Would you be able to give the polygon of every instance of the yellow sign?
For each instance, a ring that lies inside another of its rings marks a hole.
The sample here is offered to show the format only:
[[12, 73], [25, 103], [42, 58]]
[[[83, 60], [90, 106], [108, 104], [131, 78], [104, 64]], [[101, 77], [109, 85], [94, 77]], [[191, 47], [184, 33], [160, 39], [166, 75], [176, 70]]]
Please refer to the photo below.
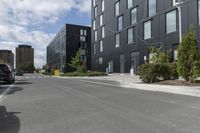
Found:
[[60, 76], [60, 73], [59, 69], [55, 69], [54, 72], [54, 76]]

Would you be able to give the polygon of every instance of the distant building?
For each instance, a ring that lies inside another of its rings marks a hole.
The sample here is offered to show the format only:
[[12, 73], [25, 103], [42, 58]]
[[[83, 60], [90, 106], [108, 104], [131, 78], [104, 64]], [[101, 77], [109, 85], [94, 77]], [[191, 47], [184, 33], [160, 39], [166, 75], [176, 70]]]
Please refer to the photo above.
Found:
[[67, 64], [71, 63], [71, 58], [75, 56], [78, 50], [81, 49], [81, 57], [80, 57], [86, 64], [87, 69], [90, 70], [91, 68], [91, 29], [90, 27], [75, 25], [70, 24], [66, 24], [57, 34], [50, 43], [47, 47], [47, 63], [50, 67], [52, 69], [57, 67], [62, 72], [67, 72], [72, 71], [72, 68]]
[[5, 63], [9, 64], [13, 69], [14, 67], [14, 55], [11, 50], [0, 50], [0, 63]]
[[31, 63], [34, 65], [34, 50], [31, 46], [27, 45], [19, 45], [16, 49], [16, 70], [24, 70], [25, 66], [26, 66]]

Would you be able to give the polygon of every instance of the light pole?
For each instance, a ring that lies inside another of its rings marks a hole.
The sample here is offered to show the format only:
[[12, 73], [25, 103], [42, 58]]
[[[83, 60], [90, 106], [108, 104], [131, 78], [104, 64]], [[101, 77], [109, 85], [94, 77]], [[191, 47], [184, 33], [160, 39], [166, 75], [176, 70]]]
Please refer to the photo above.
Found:
[[183, 0], [173, 0], [176, 2], [174, 3], [178, 10], [179, 18], [179, 41], [180, 45], [182, 41], [182, 22], [181, 18], [182, 20], [181, 13], [181, 6], [180, 5], [185, 1]]

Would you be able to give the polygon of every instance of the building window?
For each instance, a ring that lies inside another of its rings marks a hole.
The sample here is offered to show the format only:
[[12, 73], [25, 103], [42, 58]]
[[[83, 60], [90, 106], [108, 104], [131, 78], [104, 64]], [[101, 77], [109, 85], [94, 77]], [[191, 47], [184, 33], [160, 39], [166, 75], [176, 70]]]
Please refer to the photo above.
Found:
[[119, 14], [119, 9], [120, 3], [118, 2], [116, 3], [115, 4], [115, 16], [118, 16]]
[[84, 30], [84, 35], [87, 36], [87, 30]]
[[127, 5], [128, 9], [132, 7], [133, 5], [133, 0], [127, 0]]
[[104, 25], [101, 29], [101, 37], [104, 38], [105, 36], [105, 27]]
[[100, 52], [103, 52], [103, 41], [101, 39], [100, 44]]
[[135, 7], [135, 8], [131, 10], [131, 24], [135, 24], [137, 21], [137, 7]]
[[119, 33], [115, 35], [115, 45], [117, 49], [120, 45], [120, 33]]
[[80, 36], [80, 40], [81, 42], [85, 42], [86, 41], [86, 37], [84, 36]]
[[169, 33], [177, 31], [176, 30], [176, 10], [172, 11], [166, 14], [166, 33]]
[[173, 53], [174, 57], [174, 61], [177, 61], [178, 59], [178, 50], [176, 49], [174, 49]]
[[149, 17], [156, 15], [156, 0], [148, 0], [148, 5], [149, 11], [148, 14], [149, 12]]
[[198, 0], [198, 12], [199, 24], [200, 26], [200, 0]]
[[93, 20], [93, 30], [97, 29], [96, 28], [96, 20]]
[[92, 6], [94, 7], [96, 4], [96, 0], [92, 0]]
[[128, 44], [133, 43], [133, 28], [129, 28], [128, 31]]
[[84, 30], [81, 29], [80, 31], [80, 35], [84, 35]]
[[123, 16], [119, 16], [121, 17], [118, 17], [118, 29], [117, 27], [118, 31], [122, 30], [123, 26]]
[[172, 0], [172, 6], [175, 6], [176, 4], [176, 0]]
[[93, 53], [96, 54], [96, 44], [94, 42], [93, 47]]
[[97, 5], [94, 9], [94, 16], [96, 19], [97, 15]]
[[101, 1], [102, 8], [101, 9], [103, 13], [105, 9], [105, 5], [104, 0]]
[[151, 20], [144, 23], [144, 38], [145, 40], [151, 38], [152, 37], [151, 24]]
[[103, 58], [101, 56], [99, 59], [99, 64], [103, 64]]
[[104, 25], [103, 24], [103, 14], [101, 14], [100, 17], [100, 26]]
[[98, 37], [97, 32], [96, 30], [94, 35], [96, 36], [94, 37], [95, 39], [93, 40], [97, 41], [97, 35]]

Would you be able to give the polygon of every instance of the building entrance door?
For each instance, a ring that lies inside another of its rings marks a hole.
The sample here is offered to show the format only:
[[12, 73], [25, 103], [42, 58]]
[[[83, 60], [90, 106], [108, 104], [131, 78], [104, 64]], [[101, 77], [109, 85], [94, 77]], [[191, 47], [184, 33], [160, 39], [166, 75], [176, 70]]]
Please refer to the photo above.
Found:
[[137, 74], [139, 65], [139, 52], [132, 52], [131, 55], [131, 69], [133, 69], [134, 74]]
[[125, 63], [124, 55], [120, 55], [120, 73], [124, 73], [124, 69]]

